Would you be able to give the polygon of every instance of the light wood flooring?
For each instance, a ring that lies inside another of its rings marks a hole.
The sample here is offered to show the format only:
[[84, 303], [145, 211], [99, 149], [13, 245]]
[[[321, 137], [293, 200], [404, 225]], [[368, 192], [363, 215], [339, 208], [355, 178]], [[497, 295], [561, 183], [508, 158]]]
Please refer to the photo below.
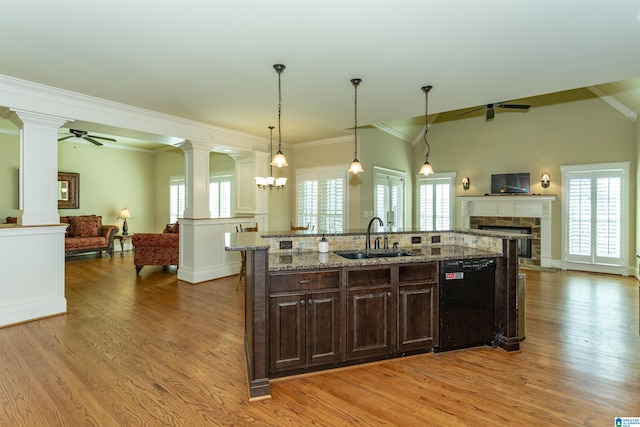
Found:
[[66, 261], [68, 314], [0, 329], [0, 426], [299, 426], [386, 425], [409, 426], [565, 426], [569, 425], [614, 426], [614, 416], [640, 416], [640, 337], [638, 331], [638, 284], [637, 279], [575, 272], [544, 272], [527, 270], [526, 337], [519, 352], [510, 353], [484, 348], [415, 356], [271, 382], [272, 399], [249, 402], [243, 354], [243, 287], [236, 291], [237, 276], [194, 285], [176, 280], [175, 268], [146, 266], [136, 277], [130, 251], [123, 256], [82, 256]]

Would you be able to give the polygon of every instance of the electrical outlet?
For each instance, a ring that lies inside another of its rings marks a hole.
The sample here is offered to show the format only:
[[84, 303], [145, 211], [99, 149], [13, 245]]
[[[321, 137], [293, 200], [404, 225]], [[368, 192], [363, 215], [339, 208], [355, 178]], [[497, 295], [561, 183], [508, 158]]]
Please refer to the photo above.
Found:
[[441, 241], [441, 240], [440, 236], [431, 236], [431, 243], [440, 243]]
[[292, 241], [290, 240], [279, 241], [279, 248], [282, 249], [292, 249]]
[[421, 242], [421, 236], [412, 236], [411, 239], [411, 243], [414, 244], [420, 244]]

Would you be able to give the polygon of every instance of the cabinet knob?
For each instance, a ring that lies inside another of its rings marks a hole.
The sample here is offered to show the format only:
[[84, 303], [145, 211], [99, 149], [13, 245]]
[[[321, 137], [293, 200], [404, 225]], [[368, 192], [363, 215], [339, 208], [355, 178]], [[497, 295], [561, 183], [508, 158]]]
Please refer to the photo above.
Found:
[[300, 303], [302, 306], [305, 305], [305, 300], [301, 300]]
[[299, 283], [302, 284], [307, 284], [311, 283], [311, 280], [309, 279], [302, 279], [304, 280], [299, 280]]
[[390, 290], [388, 293], [387, 291], [387, 296], [390, 297], [392, 297], [392, 293]]

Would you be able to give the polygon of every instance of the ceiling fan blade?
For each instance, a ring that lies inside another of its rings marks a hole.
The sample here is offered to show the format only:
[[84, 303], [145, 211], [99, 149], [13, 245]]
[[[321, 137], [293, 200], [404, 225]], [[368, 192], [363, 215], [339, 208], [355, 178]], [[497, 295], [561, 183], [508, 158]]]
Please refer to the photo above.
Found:
[[530, 108], [530, 105], [520, 104], [499, 104], [498, 107], [501, 108], [521, 109], [525, 110]]
[[58, 141], [62, 141], [75, 137], [74, 135], [70, 135], [62, 138], [59, 138]]
[[95, 138], [100, 139], [106, 140], [109, 141], [116, 142], [116, 140], [111, 138], [98, 136], [94, 135], [87, 135], [87, 137]]
[[474, 109], [455, 115], [457, 116], [454, 117], [458, 117], [475, 112], [480, 110], [484, 108], [485, 107], [479, 107]]
[[495, 114], [493, 106], [489, 106], [491, 107], [487, 107], [486, 115], [486, 119], [487, 121], [492, 120], [495, 116]]
[[84, 139], [94, 144], [94, 145], [101, 146], [104, 144], [100, 142], [99, 142], [88, 136], [83, 136], [83, 140]]

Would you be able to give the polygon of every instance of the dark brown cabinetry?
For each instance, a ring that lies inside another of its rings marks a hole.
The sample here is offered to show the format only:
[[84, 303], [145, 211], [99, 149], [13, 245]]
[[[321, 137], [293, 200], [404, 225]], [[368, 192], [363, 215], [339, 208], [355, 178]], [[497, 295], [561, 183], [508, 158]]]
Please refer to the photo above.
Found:
[[398, 267], [398, 332], [397, 349], [401, 352], [431, 348], [438, 345], [438, 271], [436, 263], [423, 264], [402, 265]]
[[269, 296], [270, 324], [270, 371], [275, 372], [341, 361], [342, 356], [340, 336], [343, 329], [340, 299], [340, 270], [298, 273], [274, 273], [270, 275], [271, 289]]
[[392, 279], [392, 267], [387, 266], [383, 268], [351, 269], [347, 271], [347, 359], [357, 359], [384, 355], [392, 353], [395, 348], [395, 325], [396, 321], [395, 310], [395, 300]]

